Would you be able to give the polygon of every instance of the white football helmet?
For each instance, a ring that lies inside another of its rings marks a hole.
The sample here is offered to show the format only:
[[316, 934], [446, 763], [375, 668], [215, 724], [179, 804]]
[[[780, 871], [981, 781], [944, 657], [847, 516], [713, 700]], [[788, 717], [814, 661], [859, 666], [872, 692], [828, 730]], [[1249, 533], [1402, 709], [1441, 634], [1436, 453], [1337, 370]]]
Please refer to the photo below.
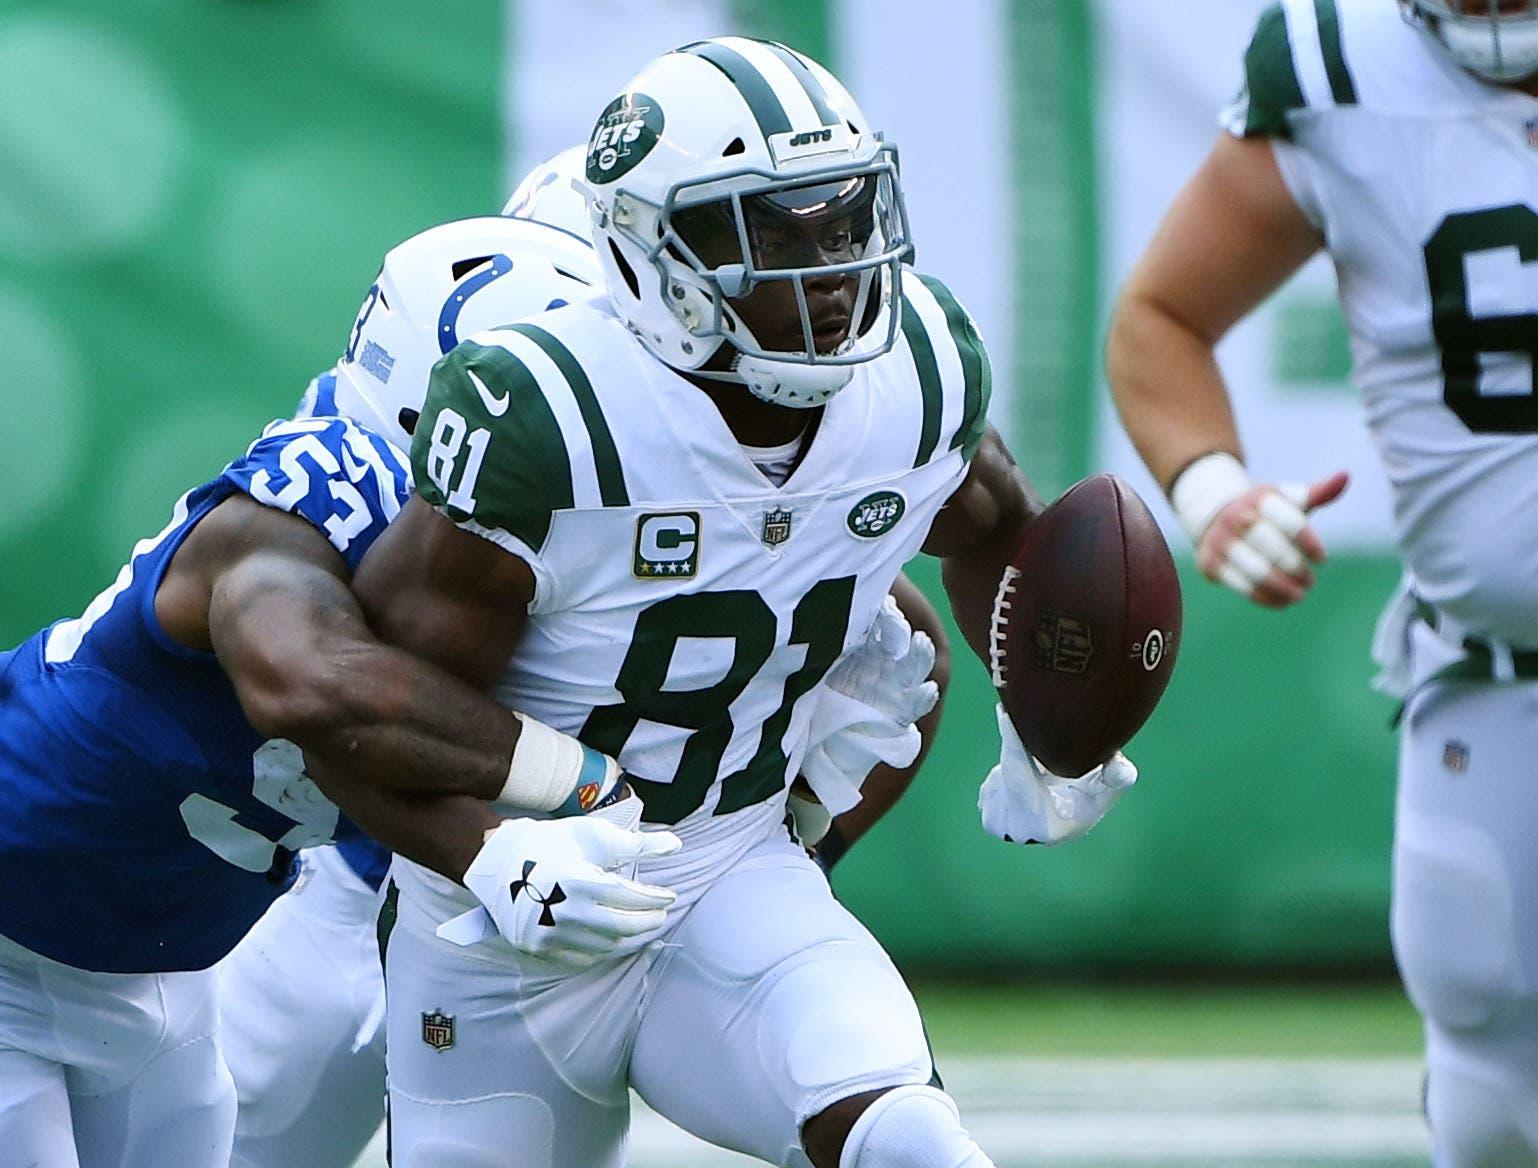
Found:
[[591, 244], [592, 235], [586, 187], [582, 179], [586, 156], [586, 146], [577, 145], [562, 151], [534, 168], [519, 184], [501, 212], [505, 216], [536, 221], [564, 230]]
[[[1461, 68], [1491, 82], [1506, 83], [1522, 80], [1538, 72], [1538, 0], [1479, 0], [1478, 5], [1455, 0], [1398, 0], [1406, 20], [1435, 38]], [[1471, 7], [1479, 10], [1477, 14], [1467, 11]]]
[[[901, 267], [912, 252], [898, 178], [897, 152], [871, 126], [844, 86], [818, 64], [778, 43], [725, 36], [688, 45], [651, 61], [601, 114], [587, 148], [585, 169], [597, 255], [614, 308], [643, 344], [664, 363], [678, 370], [745, 385], [764, 401], [801, 408], [822, 404], [848, 382], [854, 366], [889, 351], [898, 335]], [[785, 321], [790, 344], [767, 348], [731, 303], [776, 280], [790, 285], [800, 325]], [[852, 310], [845, 321], [814, 320], [808, 302], [807, 282], [830, 277], [856, 280]]]
[[527, 220], [488, 216], [443, 224], [412, 237], [390, 251], [363, 302], [344, 353], [336, 366], [333, 400], [311, 388], [299, 413], [337, 413], [362, 423], [399, 448], [408, 449], [434, 364], [470, 334], [544, 311], [559, 304], [589, 299], [601, 291], [601, 280], [590, 245], [560, 229]]

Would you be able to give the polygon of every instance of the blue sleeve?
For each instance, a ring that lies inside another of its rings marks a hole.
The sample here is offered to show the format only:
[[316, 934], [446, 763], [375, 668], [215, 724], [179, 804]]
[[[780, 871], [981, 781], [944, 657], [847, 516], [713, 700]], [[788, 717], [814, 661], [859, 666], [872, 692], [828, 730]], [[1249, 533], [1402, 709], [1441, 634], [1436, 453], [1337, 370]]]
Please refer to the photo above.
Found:
[[380, 437], [347, 420], [335, 417], [315, 417], [271, 423], [245, 454], [224, 470], [223, 478], [260, 503], [303, 517], [324, 533], [353, 571], [367, 550], [404, 503], [411, 490], [411, 473], [402, 456]]

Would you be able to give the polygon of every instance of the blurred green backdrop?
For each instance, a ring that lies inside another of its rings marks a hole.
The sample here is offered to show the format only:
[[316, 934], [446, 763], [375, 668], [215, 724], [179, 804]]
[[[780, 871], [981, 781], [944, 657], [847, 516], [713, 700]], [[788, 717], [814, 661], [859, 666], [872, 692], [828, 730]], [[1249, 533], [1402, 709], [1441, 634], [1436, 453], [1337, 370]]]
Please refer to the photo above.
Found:
[[[1008, 136], [981, 194], [1005, 235], [983, 240], [936, 212], [936, 191], [970, 186], [946, 144], [903, 136], [922, 262], [949, 279], [980, 315], [1003, 375], [993, 418], [1049, 495], [1102, 464], [1092, 435], [1103, 422], [1096, 357], [1105, 297], [1097, 218], [1096, 27], [1088, 4], [1018, 2], [989, 10], [1002, 27], [982, 27], [975, 5], [913, 14], [950, 22], [956, 43], [864, 24], [865, 0], [659, 0], [655, 3], [453, 0], [430, 6], [395, 0], [4, 0], [0, 23], [0, 394], [9, 454], [0, 460], [0, 645], [83, 608], [124, 563], [135, 541], [160, 529], [174, 498], [238, 453], [268, 418], [289, 412], [309, 377], [335, 360], [382, 252], [431, 223], [497, 209], [538, 136], [519, 76], [569, 22], [616, 40], [616, 23], [658, 14], [700, 36], [735, 28], [778, 36], [819, 54], [883, 96], [864, 102], [880, 123], [883, 101], [926, 100], [944, 81], [867, 50], [871, 36], [908, 37], [918, 60], [988, 45], [997, 110], [977, 133]], [[1144, 778], [1106, 823], [1083, 842], [1057, 851], [996, 844], [977, 828], [974, 791], [998, 752], [985, 673], [961, 653], [939, 745], [910, 797], [839, 870], [837, 889], [909, 967], [1387, 969], [1386, 905], [1393, 757], [1387, 705], [1369, 694], [1366, 649], [1374, 612], [1395, 577], [1387, 555], [1340, 556], [1303, 612], [1264, 615], [1187, 574], [1186, 638], [1172, 690], [1131, 751]], [[583, 72], [581, 52], [559, 62], [541, 100], [561, 100], [560, 69]], [[914, 571], [935, 592], [932, 564]]]

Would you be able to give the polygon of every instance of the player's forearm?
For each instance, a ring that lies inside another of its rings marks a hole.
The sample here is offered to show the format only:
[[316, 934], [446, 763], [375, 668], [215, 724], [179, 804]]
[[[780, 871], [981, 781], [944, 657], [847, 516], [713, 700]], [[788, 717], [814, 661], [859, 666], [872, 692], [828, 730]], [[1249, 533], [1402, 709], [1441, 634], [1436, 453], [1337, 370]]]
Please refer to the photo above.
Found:
[[1003, 570], [1020, 546], [1031, 519], [1041, 510], [1041, 503], [996, 434], [990, 431], [975, 457], [968, 479], [947, 504], [924, 549], [942, 558], [942, 579], [955, 619], [964, 639], [985, 665], [989, 660], [989, 636], [993, 603]]
[[325, 765], [307, 756], [307, 769], [342, 811], [379, 844], [458, 883], [482, 846], [486, 832], [496, 828], [502, 820], [485, 801], [463, 796], [419, 796], [346, 782], [337, 784]]
[[1202, 454], [1219, 449], [1240, 455], [1239, 438], [1225, 385], [1213, 354], [1212, 344], [1149, 296], [1129, 288], [1118, 306], [1108, 341], [1107, 368], [1112, 395], [1125, 428], [1143, 460], [1166, 494], [1178, 473]]

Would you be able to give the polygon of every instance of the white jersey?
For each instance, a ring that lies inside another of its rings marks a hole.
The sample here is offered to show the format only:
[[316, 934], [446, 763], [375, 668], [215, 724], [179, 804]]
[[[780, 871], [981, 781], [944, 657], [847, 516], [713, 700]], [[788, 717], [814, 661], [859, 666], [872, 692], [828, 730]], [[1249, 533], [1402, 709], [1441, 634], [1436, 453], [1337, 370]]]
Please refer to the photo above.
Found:
[[1538, 647], [1538, 399], [1534, 363], [1538, 347], [1538, 99], [1483, 83], [1456, 67], [1431, 38], [1404, 23], [1395, 0], [1285, 0], [1264, 15], [1246, 58], [1247, 92], [1224, 116], [1230, 133], [1272, 137], [1283, 176], [1302, 209], [1323, 232], [1338, 275], [1340, 298], [1353, 342], [1354, 376], [1392, 486], [1398, 538], [1417, 593], [1472, 629], [1519, 646]]
[[[843, 653], [860, 643], [904, 563], [917, 552], [941, 506], [959, 485], [983, 431], [989, 386], [988, 361], [971, 321], [942, 284], [910, 275], [904, 284], [903, 336], [891, 353], [856, 368], [851, 382], [825, 407], [800, 463], [778, 489], [754, 466], [707, 395], [651, 356], [601, 302], [565, 307], [472, 339], [437, 366], [412, 453], [423, 497], [448, 517], [526, 560], [537, 589], [521, 642], [497, 691], [499, 699], [620, 760], [644, 800], [646, 822], [669, 825], [685, 840], [681, 853], [643, 868], [643, 876], [690, 897], [782, 821], [787, 787], [806, 747], [814, 688]], [[408, 881], [468, 897], [448, 882], [401, 864]]]

